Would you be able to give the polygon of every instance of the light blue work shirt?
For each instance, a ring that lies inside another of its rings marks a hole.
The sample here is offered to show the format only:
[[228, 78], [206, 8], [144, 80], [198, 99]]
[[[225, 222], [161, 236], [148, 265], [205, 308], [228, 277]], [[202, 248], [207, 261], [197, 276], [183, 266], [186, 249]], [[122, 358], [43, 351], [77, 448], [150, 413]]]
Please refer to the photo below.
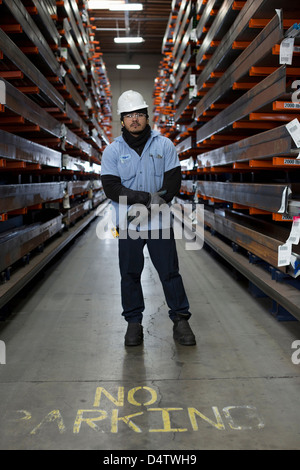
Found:
[[[164, 177], [164, 173], [181, 165], [180, 163], [176, 149], [174, 145], [170, 139], [162, 135], [157, 131], [152, 130], [151, 135], [144, 148], [141, 156], [132, 148], [128, 145], [122, 136], [117, 137], [103, 152], [101, 164], [101, 175], [112, 175], [120, 177], [122, 185], [132, 190], [143, 191], [153, 193], [161, 189]], [[118, 216], [119, 210], [119, 203], [112, 202]], [[115, 219], [116, 225], [122, 226], [122, 222], [118, 217]], [[140, 225], [140, 230], [145, 230], [150, 227], [141, 224]], [[155, 228], [153, 218], [151, 221], [151, 229]]]

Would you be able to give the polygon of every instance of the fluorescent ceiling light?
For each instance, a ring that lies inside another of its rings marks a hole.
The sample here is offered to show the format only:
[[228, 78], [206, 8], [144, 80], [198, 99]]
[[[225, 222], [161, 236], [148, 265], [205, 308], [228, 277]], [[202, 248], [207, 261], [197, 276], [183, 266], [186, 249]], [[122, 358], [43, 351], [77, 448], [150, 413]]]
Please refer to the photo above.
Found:
[[88, 3], [88, 8], [91, 9], [109, 9], [114, 5], [118, 5], [118, 6], [126, 4], [124, 0], [89, 0]]
[[118, 69], [122, 69], [127, 70], [125, 69], [132, 70], [134, 69], [137, 70], [141, 68], [140, 65], [134, 64], [120, 64], [116, 65], [117, 70]]
[[91, 9], [108, 9], [111, 11], [139, 11], [143, 10], [143, 4], [139, 3], [135, 3], [127, 4], [124, 1], [120, 0], [89, 0], [88, 3], [88, 8]]
[[115, 43], [139, 43], [144, 42], [144, 39], [141, 37], [115, 37], [114, 40]]
[[96, 28], [96, 31], [117, 31], [115, 32], [120, 31], [125, 31], [128, 29], [124, 28]]
[[113, 5], [109, 6], [109, 10], [114, 11], [139, 11], [143, 10], [143, 5], [140, 3], [133, 3], [129, 4], [111, 4]]

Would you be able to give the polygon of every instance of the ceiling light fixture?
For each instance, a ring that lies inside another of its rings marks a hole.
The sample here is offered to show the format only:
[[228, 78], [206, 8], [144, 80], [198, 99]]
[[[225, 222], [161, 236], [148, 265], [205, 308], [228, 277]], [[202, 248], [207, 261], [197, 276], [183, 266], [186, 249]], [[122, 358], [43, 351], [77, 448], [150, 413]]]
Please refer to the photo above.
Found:
[[139, 43], [144, 42], [144, 39], [141, 37], [115, 37], [114, 40], [115, 43], [121, 43], [119, 44], [130, 43]]
[[130, 4], [111, 4], [113, 5], [109, 6], [109, 10], [114, 11], [139, 11], [143, 10], [143, 5], [140, 3], [134, 3]]
[[96, 28], [96, 31], [119, 31], [117, 32], [122, 31], [127, 31], [127, 29], [125, 28]]
[[111, 9], [109, 8], [113, 5], [120, 5], [125, 4], [125, 1], [123, 0], [89, 0], [88, 3], [88, 8], [93, 10], [94, 9]]
[[140, 65], [134, 64], [120, 64], [116, 65], [117, 70], [118, 69], [125, 70], [138, 70], [142, 67]]
[[108, 0], [89, 0], [88, 5], [89, 9], [107, 9], [111, 11], [139, 11], [143, 10], [143, 4], [139, 3], [132, 3], [130, 4], [124, 3], [124, 0], [114, 0], [116, 1]]

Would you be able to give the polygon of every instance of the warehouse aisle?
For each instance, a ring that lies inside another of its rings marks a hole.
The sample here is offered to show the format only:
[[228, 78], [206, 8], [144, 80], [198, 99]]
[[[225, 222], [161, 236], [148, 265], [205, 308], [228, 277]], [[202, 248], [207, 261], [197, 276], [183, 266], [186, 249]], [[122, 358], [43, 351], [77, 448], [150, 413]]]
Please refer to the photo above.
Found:
[[144, 345], [136, 348], [125, 348], [123, 342], [126, 325], [120, 317], [121, 310], [116, 240], [98, 240], [95, 230], [100, 219], [95, 221], [49, 269], [27, 296], [15, 303], [13, 315], [0, 325], [0, 339], [6, 343], [6, 365], [0, 365], [0, 449], [73, 449], [132, 450], [267, 449], [299, 449], [300, 414], [299, 405], [300, 365], [293, 364], [291, 343], [300, 338], [299, 322], [280, 323], [268, 313], [266, 306], [248, 294], [247, 289], [238, 284], [230, 272], [204, 250], [186, 251], [184, 241], [178, 241], [180, 265], [193, 313], [191, 324], [197, 337], [197, 347], [186, 347], [175, 344], [172, 338], [172, 326], [168, 318], [162, 290], [155, 271], [147, 255], [143, 279], [146, 307], [144, 323], [145, 336]]

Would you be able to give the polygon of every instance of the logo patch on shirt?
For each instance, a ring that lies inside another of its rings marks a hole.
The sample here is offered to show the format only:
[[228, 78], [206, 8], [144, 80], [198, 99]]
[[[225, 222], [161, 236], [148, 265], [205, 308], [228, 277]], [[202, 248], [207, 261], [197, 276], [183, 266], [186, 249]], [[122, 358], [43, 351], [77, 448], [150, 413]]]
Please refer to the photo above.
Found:
[[156, 158], [160, 159], [164, 158], [162, 156], [158, 154], [156, 157]]
[[125, 163], [127, 161], [131, 159], [131, 155], [129, 154], [125, 155], [121, 155], [120, 157], [120, 161], [121, 163]]

